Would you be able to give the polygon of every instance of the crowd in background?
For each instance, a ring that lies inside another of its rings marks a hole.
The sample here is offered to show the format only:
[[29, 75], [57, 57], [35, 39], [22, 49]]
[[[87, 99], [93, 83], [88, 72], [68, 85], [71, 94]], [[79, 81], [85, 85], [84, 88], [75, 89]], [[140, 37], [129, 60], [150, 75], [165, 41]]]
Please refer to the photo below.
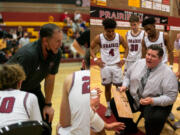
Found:
[[[82, 16], [80, 12], [79, 11], [75, 11], [73, 16], [72, 16], [66, 11], [61, 17], [61, 21], [62, 19], [64, 23], [64, 27], [62, 29], [64, 33], [65, 36], [64, 37], [62, 48], [63, 54], [63, 58], [77, 58], [81, 56], [77, 54], [75, 50], [72, 46], [73, 40], [79, 37], [87, 28], [88, 27], [86, 23], [82, 18]], [[6, 31], [2, 29], [0, 29], [0, 63], [5, 63], [11, 56], [15, 54], [18, 49], [29, 43], [30, 43], [30, 34], [32, 33], [28, 33], [22, 26], [18, 26], [17, 29], [13, 28], [14, 29], [9, 29], [9, 31]]]

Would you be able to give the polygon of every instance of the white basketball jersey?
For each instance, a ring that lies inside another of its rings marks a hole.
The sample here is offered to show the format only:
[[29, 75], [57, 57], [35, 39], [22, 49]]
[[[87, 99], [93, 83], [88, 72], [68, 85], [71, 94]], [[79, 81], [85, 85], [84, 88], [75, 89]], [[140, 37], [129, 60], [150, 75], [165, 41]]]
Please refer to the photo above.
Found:
[[71, 89], [70, 88], [69, 98], [69, 102], [71, 113], [71, 124], [70, 133], [67, 135], [89, 135], [90, 133], [90, 95], [90, 71], [88, 70], [84, 70], [82, 71], [78, 71], [74, 73], [74, 78]]
[[144, 32], [142, 29], [140, 32], [137, 36], [132, 35], [132, 31], [131, 30], [127, 32], [126, 37], [129, 49], [128, 55], [127, 58], [129, 61], [135, 61], [141, 58], [142, 54], [142, 41], [144, 36]]
[[119, 34], [117, 33], [115, 33], [115, 38], [112, 40], [107, 40], [104, 36], [102, 32], [100, 35], [101, 48], [100, 50], [101, 54], [101, 58], [103, 62], [107, 65], [112, 65], [117, 63], [120, 62], [120, 54], [119, 50], [120, 42]]
[[30, 93], [24, 92], [19, 90], [15, 90], [11, 89], [13, 90], [1, 91], [0, 92], [0, 127], [19, 122], [30, 120], [42, 120], [38, 104], [36, 96]]
[[162, 48], [164, 52], [164, 54], [162, 60], [163, 63], [166, 63], [168, 59], [167, 55], [166, 48], [164, 41], [164, 35], [163, 37], [164, 33], [163, 32], [159, 32], [159, 36], [157, 40], [153, 42], [148, 39], [148, 35], [147, 37], [146, 35], [144, 39], [146, 47], [149, 47], [151, 45], [157, 45], [161, 47], [162, 47]]

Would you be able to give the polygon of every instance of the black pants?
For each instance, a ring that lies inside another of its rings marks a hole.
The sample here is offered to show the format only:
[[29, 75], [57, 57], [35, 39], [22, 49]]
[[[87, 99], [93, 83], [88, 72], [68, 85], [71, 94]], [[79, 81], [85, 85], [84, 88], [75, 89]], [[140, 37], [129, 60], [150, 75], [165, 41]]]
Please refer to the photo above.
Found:
[[123, 130], [124, 134], [133, 133], [137, 133], [138, 129], [137, 130], [137, 126], [133, 121], [133, 119], [129, 118], [123, 118], [118, 116], [118, 114], [114, 99], [113, 97], [110, 102], [111, 109], [117, 121], [122, 122], [124, 123], [126, 127], [124, 131]]
[[[154, 106], [148, 105], [146, 106], [140, 106], [139, 111], [144, 114], [143, 115], [145, 120], [145, 125], [146, 135], [160, 135], [161, 132], [172, 108], [172, 106], [173, 105], [164, 107], [158, 106]], [[110, 103], [112, 111], [115, 116], [117, 121], [124, 122], [126, 126], [125, 131], [125, 133], [129, 133], [131, 129], [134, 133], [136, 130], [136, 125], [133, 121], [132, 119], [122, 118], [119, 117], [117, 111], [114, 100], [113, 98]], [[134, 103], [132, 96], [128, 93], [130, 92], [126, 92], [126, 94], [128, 98], [132, 112], [136, 112], [135, 111], [133, 107], [133, 103]]]
[[48, 124], [51, 129], [52, 132], [52, 127], [51, 124], [53, 123], [49, 123], [48, 120], [48, 116], [46, 116], [46, 119], [44, 119], [43, 114], [43, 109], [45, 105], [45, 98], [41, 90], [41, 86], [39, 86], [33, 90], [27, 92], [29, 92], [35, 94], [37, 96], [40, 109], [41, 114], [43, 121], [44, 121]]

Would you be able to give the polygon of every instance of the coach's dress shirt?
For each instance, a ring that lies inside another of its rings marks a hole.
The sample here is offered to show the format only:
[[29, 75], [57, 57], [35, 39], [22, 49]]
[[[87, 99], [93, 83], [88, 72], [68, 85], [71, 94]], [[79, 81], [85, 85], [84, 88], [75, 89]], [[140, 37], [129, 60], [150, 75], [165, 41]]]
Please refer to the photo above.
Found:
[[131, 66], [128, 70], [125, 77], [124, 76], [123, 86], [127, 86], [126, 87], [130, 86], [130, 92], [131, 96], [135, 99], [137, 105], [138, 103], [139, 105], [139, 97], [137, 93], [138, 93], [138, 89], [143, 89], [142, 91], [143, 91], [141, 96], [142, 98], [151, 97], [153, 98], [153, 106], [166, 106], [171, 105], [175, 102], [178, 92], [178, 87], [177, 80], [175, 75], [172, 71], [168, 66], [168, 65], [161, 63], [156, 67], [152, 69], [149, 76], [145, 86], [144, 86], [144, 90], [143, 88], [141, 83], [141, 79], [144, 75], [146, 71], [147, 68], [145, 59], [140, 59]]

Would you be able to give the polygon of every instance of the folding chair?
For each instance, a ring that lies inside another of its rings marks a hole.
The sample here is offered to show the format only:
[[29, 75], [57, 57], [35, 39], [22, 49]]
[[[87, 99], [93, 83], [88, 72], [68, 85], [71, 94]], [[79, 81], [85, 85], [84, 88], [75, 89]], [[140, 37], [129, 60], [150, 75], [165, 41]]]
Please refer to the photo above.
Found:
[[51, 135], [51, 131], [50, 128], [45, 122], [41, 121], [27, 121], [23, 122], [19, 122], [14, 124], [8, 125], [4, 127], [0, 128], [0, 135]]

